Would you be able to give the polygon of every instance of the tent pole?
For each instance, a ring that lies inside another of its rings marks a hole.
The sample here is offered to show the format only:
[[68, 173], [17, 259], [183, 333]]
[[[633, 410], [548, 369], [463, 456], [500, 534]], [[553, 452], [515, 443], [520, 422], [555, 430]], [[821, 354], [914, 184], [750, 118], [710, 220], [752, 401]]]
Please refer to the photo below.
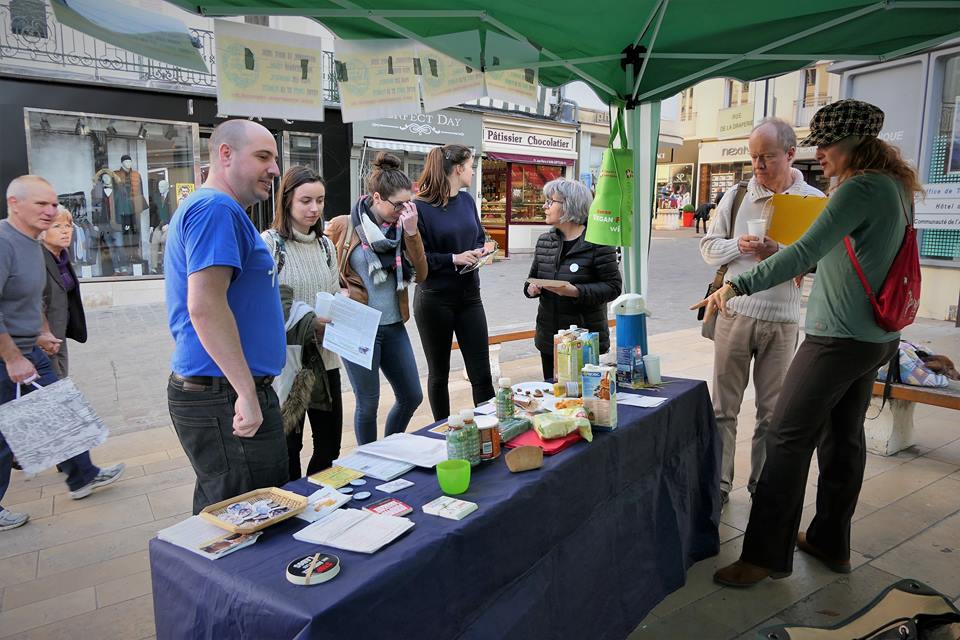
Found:
[[633, 149], [634, 177], [633, 212], [631, 230], [631, 247], [624, 247], [624, 292], [648, 295], [649, 269], [649, 252], [651, 243], [652, 215], [660, 121], [660, 101], [643, 103], [625, 112], [625, 119], [630, 149]]

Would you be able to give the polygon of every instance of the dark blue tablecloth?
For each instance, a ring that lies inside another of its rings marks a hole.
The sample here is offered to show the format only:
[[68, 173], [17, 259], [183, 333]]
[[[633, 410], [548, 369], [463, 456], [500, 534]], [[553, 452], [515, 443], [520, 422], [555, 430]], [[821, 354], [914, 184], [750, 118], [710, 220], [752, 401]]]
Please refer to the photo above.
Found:
[[[718, 552], [720, 444], [705, 382], [674, 379], [659, 392], [671, 400], [654, 410], [619, 405], [620, 429], [597, 433], [592, 443], [581, 442], [546, 460], [541, 470], [511, 475], [502, 459], [475, 469], [468, 492], [461, 497], [479, 504], [479, 510], [458, 522], [423, 514], [419, 507], [441, 494], [434, 473], [418, 468], [403, 476], [416, 484], [394, 495], [416, 509], [409, 517], [417, 524], [409, 532], [372, 556], [325, 548], [341, 558], [341, 573], [328, 583], [304, 588], [287, 583], [284, 569], [290, 561], [319, 547], [294, 540], [291, 534], [306, 524], [296, 518], [267, 529], [255, 545], [213, 562], [154, 538], [149, 544], [157, 634], [160, 639], [207, 638], [317, 638], [330, 639], [423, 638], [622, 639], [668, 594], [684, 584], [687, 567]], [[285, 487], [305, 495], [318, 488], [302, 479]], [[388, 495], [372, 489], [378, 481], [368, 480], [374, 499]]]

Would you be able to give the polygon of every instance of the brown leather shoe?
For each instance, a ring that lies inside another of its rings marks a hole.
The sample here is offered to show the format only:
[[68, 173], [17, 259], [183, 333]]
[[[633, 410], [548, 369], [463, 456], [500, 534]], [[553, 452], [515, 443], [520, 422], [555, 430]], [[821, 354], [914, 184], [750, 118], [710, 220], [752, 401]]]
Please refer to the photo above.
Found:
[[789, 576], [791, 572], [777, 572], [739, 560], [715, 572], [713, 578], [714, 582], [726, 586], [738, 588], [751, 587], [766, 578], [779, 579]]
[[798, 533], [796, 545], [799, 550], [816, 558], [832, 571], [837, 573], [846, 574], [851, 573], [852, 568], [849, 558], [843, 560], [830, 558], [807, 541], [805, 532]]

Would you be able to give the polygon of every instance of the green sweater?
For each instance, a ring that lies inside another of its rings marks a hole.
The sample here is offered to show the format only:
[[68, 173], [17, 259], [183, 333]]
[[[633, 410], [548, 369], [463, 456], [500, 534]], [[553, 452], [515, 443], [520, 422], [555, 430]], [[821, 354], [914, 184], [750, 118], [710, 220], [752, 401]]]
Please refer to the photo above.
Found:
[[808, 271], [816, 264], [817, 272], [807, 309], [805, 328], [806, 334], [826, 337], [849, 338], [863, 342], [882, 343], [897, 339], [900, 332], [886, 332], [876, 324], [869, 300], [847, 254], [843, 240], [846, 235], [851, 236], [856, 255], [874, 293], [878, 292], [901, 244], [906, 220], [903, 207], [909, 205], [909, 199], [899, 182], [883, 174], [866, 174], [847, 179], [833, 194], [823, 212], [800, 239], [731, 281], [746, 294], [764, 290]]

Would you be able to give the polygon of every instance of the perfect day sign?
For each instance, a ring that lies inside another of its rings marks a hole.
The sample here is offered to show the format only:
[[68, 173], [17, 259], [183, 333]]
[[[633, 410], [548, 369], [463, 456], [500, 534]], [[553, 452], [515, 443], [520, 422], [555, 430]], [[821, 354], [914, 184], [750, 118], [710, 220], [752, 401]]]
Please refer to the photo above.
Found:
[[253, 116], [284, 119], [324, 121], [324, 110], [322, 84], [321, 39], [313, 37], [224, 20], [214, 20], [215, 29], [218, 112], [234, 116]]

